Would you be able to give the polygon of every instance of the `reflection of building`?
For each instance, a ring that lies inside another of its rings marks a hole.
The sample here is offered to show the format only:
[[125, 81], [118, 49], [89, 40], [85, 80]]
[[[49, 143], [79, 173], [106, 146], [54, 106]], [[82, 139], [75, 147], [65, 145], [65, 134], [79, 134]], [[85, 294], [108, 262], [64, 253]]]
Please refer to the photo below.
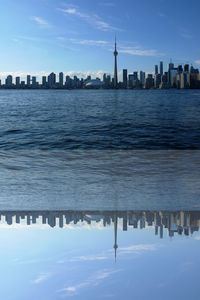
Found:
[[156, 235], [159, 231], [162, 238], [163, 234], [163, 229], [168, 229], [169, 235], [173, 237], [174, 233], [187, 235], [199, 230], [200, 224], [200, 211], [194, 211], [188, 212], [182, 211], [178, 212], [162, 211], [119, 211], [115, 212], [109, 211], [37, 211], [2, 211], [0, 214], [0, 227], [2, 222], [6, 223], [9, 225], [24, 223], [28, 225], [35, 224], [47, 224], [52, 227], [58, 226], [61, 228], [68, 224], [72, 223], [76, 224], [82, 222], [89, 224], [102, 222], [103, 227], [109, 226], [113, 223], [116, 228], [118, 223], [123, 230], [123, 231], [127, 231], [129, 227], [142, 229], [147, 226], [150, 227], [154, 226]]
[[100, 211], [31, 211], [2, 211], [0, 214], [0, 225], [7, 223], [9, 226], [22, 223], [28, 226], [33, 224], [48, 225], [51, 227], [59, 226], [61, 228], [71, 223], [76, 224], [82, 222], [89, 224], [92, 224], [101, 222], [104, 227], [114, 224], [114, 245], [115, 261], [118, 247], [117, 240], [117, 233], [118, 227], [125, 231], [129, 228], [133, 228], [144, 229], [146, 226], [155, 228], [155, 235], [159, 235], [161, 239], [164, 237], [164, 231], [168, 230], [168, 234], [171, 238], [176, 234], [180, 235], [184, 234], [186, 236], [194, 232], [199, 230], [200, 224], [200, 211], [177, 211], [175, 212], [165, 211]]

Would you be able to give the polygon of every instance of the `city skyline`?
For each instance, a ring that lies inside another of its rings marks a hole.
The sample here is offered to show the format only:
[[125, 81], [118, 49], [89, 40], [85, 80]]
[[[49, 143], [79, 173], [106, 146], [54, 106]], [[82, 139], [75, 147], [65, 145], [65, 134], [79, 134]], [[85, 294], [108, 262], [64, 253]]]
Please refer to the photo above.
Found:
[[171, 58], [166, 72], [162, 60], [158, 64], [154, 65], [155, 73], [146, 73], [141, 70], [130, 73], [127, 69], [123, 69], [121, 78], [119, 79], [118, 73], [117, 60], [118, 53], [117, 48], [116, 38], [115, 36], [114, 51], [113, 53], [114, 57], [114, 68], [113, 77], [109, 74], [105, 73], [100, 77], [92, 78], [91, 73], [85, 78], [80, 78], [76, 76], [72, 78], [62, 72], [59, 72], [58, 76], [53, 72], [44, 76], [38, 80], [37, 76], [26, 75], [25, 81], [19, 76], [13, 77], [12, 75], [8, 75], [3, 81], [0, 77], [0, 89], [78, 89], [89, 88], [122, 89], [167, 89], [171, 88], [184, 89], [200, 89], [200, 73], [198, 68], [194, 68], [193, 66], [188, 64], [175, 66]]
[[21, 77], [25, 74], [38, 74], [50, 73], [52, 69], [57, 73], [62, 69], [66, 74], [67, 70], [70, 76], [76, 75], [80, 77], [89, 73], [93, 73], [93, 77], [97, 77], [105, 72], [113, 74], [113, 63], [110, 59], [111, 52], [113, 52], [113, 36], [117, 34], [119, 58], [118, 69], [122, 70], [125, 65], [127, 69], [135, 71], [141, 69], [149, 73], [154, 71], [153, 66], [157, 61], [163, 61], [166, 66], [172, 56], [175, 65], [190, 63], [196, 68], [200, 65], [200, 44], [197, 38], [198, 34], [198, 13], [200, 6], [199, 1], [195, 0], [190, 3], [184, 1], [168, 2], [168, 6], [163, 0], [155, 2], [146, 0], [141, 3], [128, 0], [124, 3], [117, 1], [108, 1], [92, 2], [88, 0], [83, 3], [79, 0], [73, 1], [73, 4], [65, 2], [46, 0], [41, 1], [37, 0], [32, 3], [22, 0], [8, 4], [3, 0], [1, 8], [1, 25], [2, 46], [0, 52], [1, 65], [0, 76], [5, 77], [12, 72], [13, 77], [16, 73]]

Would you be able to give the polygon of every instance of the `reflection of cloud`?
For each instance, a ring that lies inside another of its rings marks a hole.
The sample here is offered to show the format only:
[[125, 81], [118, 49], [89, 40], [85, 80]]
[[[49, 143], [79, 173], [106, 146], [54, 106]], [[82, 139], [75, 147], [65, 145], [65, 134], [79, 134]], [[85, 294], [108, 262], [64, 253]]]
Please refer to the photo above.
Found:
[[83, 261], [92, 261], [101, 260], [105, 260], [109, 258], [105, 256], [93, 255], [89, 255], [87, 256], [81, 256], [75, 257], [69, 260], [70, 262]]
[[84, 13], [77, 7], [70, 7], [66, 9], [65, 9], [60, 8], [58, 9], [66, 15], [72, 15], [77, 17], [85, 21], [98, 29], [102, 30], [103, 31], [108, 31], [119, 30], [103, 20], [96, 14], [88, 14]]
[[132, 245], [127, 247], [123, 247], [119, 248], [120, 255], [121, 254], [126, 254], [133, 253], [140, 254], [146, 251], [155, 251], [157, 249], [155, 244], [141, 244], [137, 245]]
[[181, 272], [188, 272], [191, 267], [193, 264], [193, 262], [190, 261], [182, 263], [181, 268]]
[[118, 272], [122, 271], [120, 270], [109, 270], [105, 269], [100, 271], [94, 275], [83, 281], [77, 284], [71, 285], [57, 291], [60, 293], [63, 293], [71, 296], [78, 293], [79, 290], [85, 287], [91, 287], [99, 285], [103, 280]]
[[39, 275], [36, 279], [32, 281], [34, 284], [38, 284], [48, 279], [51, 275], [50, 273], [43, 273], [39, 274]]

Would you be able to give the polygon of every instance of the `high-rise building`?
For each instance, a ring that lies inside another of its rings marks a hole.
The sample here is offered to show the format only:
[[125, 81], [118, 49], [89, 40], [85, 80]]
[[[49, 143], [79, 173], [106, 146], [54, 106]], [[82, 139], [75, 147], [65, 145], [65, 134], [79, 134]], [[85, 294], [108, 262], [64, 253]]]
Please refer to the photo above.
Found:
[[163, 73], [163, 63], [164, 62], [160, 61], [160, 74], [162, 77]]
[[172, 61], [171, 59], [169, 65], [168, 69], [169, 71], [173, 69], [174, 67], [174, 63], [173, 65]]
[[185, 64], [184, 67], [184, 72], [189, 72], [189, 64]]
[[54, 88], [56, 84], [56, 74], [52, 72], [48, 77], [48, 87], [50, 88]]
[[46, 87], [47, 85], [47, 80], [46, 76], [42, 76], [42, 87]]
[[134, 74], [129, 74], [128, 77], [128, 84], [129, 88], [133, 88], [134, 78], [135, 80]]
[[128, 75], [127, 69], [123, 69], [123, 87], [126, 88], [127, 86], [127, 73]]
[[20, 76], [16, 77], [16, 87], [19, 88], [20, 86], [20, 77], [18, 77]]
[[115, 38], [115, 43], [114, 58], [114, 88], [117, 88], [118, 84], [118, 80], [117, 69], [117, 56], [118, 54], [116, 46], [116, 36]]
[[8, 75], [5, 81], [6, 86], [8, 87], [12, 87], [13, 84], [12, 81], [13, 80], [12, 75]]
[[32, 88], [36, 88], [37, 87], [36, 76], [32, 76]]
[[179, 65], [177, 69], [177, 71], [180, 75], [183, 71], [183, 69], [182, 65]]
[[158, 73], [158, 65], [155, 65], [155, 75], [159, 74]]
[[141, 71], [140, 72], [140, 82], [142, 85], [143, 86], [145, 82], [145, 72]]
[[59, 87], [62, 88], [63, 86], [64, 76], [63, 72], [60, 72], [59, 75]]
[[30, 87], [31, 83], [31, 76], [29, 75], [27, 75], [27, 87]]
[[155, 88], [159, 88], [161, 83], [161, 74], [155, 74], [155, 78], [154, 83]]

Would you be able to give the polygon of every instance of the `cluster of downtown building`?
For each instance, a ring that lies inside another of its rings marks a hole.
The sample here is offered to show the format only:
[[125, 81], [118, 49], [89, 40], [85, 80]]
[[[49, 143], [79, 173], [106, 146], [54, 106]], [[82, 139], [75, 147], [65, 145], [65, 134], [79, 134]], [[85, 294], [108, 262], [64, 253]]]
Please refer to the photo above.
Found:
[[122, 89], [167, 89], [171, 88], [184, 89], [200, 89], [200, 76], [199, 69], [196, 69], [188, 64], [176, 66], [171, 62], [169, 64], [168, 71], [164, 72], [162, 60], [159, 65], [155, 65], [155, 70], [154, 74], [147, 74], [142, 71], [129, 74], [127, 69], [123, 69], [122, 80], [118, 82], [108, 74], [104, 74], [102, 81], [100, 78], [92, 79], [90, 75], [85, 79], [79, 79], [76, 75], [72, 78], [69, 76], [64, 76], [64, 72], [60, 72], [58, 76], [54, 73], [49, 74], [49, 76], [42, 76], [42, 81], [39, 83], [36, 76], [27, 75], [26, 80], [22, 82], [19, 76], [14, 79], [12, 75], [8, 75], [4, 82], [0, 80], [0, 88], [5, 89], [85, 89], [98, 88], [111, 89], [115, 88]]

